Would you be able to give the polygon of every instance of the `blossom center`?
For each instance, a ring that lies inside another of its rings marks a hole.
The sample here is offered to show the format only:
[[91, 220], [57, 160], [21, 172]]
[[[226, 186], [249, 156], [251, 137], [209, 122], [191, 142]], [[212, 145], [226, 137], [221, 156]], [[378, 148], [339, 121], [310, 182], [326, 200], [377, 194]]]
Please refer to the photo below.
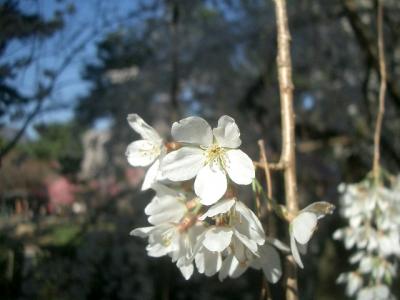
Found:
[[225, 167], [226, 161], [225, 154], [226, 150], [218, 145], [219, 144], [213, 144], [205, 150], [206, 159], [206, 163], [208, 164], [212, 164], [216, 163], [223, 167]]
[[161, 153], [161, 146], [157, 145], [154, 144], [147, 149], [143, 150], [141, 150], [142, 155], [145, 156], [154, 157], [158, 157]]
[[162, 234], [162, 245], [166, 247], [169, 247], [171, 245], [174, 232], [174, 230], [173, 228], [168, 230]]

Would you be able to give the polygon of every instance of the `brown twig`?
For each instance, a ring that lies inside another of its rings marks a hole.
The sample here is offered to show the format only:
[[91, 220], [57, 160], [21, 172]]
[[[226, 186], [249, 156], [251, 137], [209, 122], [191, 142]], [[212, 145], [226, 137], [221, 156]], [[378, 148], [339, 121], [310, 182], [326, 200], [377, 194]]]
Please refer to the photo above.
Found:
[[260, 201], [261, 196], [259, 192], [257, 191], [255, 194], [256, 210], [258, 218], [260, 219], [264, 216], [262, 216], [261, 203], [261, 199]]
[[382, 0], [377, 0], [377, 26], [378, 46], [379, 68], [380, 78], [379, 99], [379, 103], [378, 112], [376, 120], [376, 125], [374, 135], [374, 146], [373, 169], [373, 175], [376, 181], [379, 179], [380, 167], [380, 143], [383, 119], [385, 107], [385, 103], [386, 83], [387, 78], [385, 60], [384, 46], [383, 25], [383, 5]]
[[[357, 12], [356, 2], [353, 0], [342, 0], [343, 6], [347, 17], [354, 32], [358, 42], [361, 48], [364, 52], [371, 60], [373, 64], [372, 65], [375, 70], [379, 71], [379, 50], [377, 50], [374, 41], [374, 39], [371, 33], [362, 21], [360, 17]], [[388, 91], [391, 96], [391, 98], [398, 109], [400, 109], [400, 91], [396, 84], [396, 82], [391, 75], [386, 73], [386, 80]]]
[[[292, 70], [290, 48], [290, 34], [288, 26], [288, 20], [285, 0], [274, 0], [276, 16], [278, 52], [277, 58], [279, 86], [280, 90], [281, 112], [282, 136], [282, 151], [280, 161], [285, 167], [283, 171], [284, 175], [286, 206], [289, 213], [295, 213], [298, 211], [297, 190], [295, 150], [295, 117], [293, 107], [293, 93]], [[286, 300], [298, 300], [297, 272], [297, 268], [292, 256], [288, 256], [285, 265], [285, 273], [286, 295]]]
[[[272, 199], [273, 195], [272, 190], [272, 182], [271, 175], [267, 158], [265, 149], [264, 140], [258, 140], [258, 144], [260, 151], [260, 162], [263, 166], [264, 171], [266, 180], [267, 194], [268, 199]], [[272, 238], [275, 234], [274, 230], [273, 213], [273, 209], [271, 204], [268, 200], [266, 205], [267, 213], [267, 219], [268, 225], [266, 229], [266, 235]], [[262, 288], [260, 298], [262, 300], [266, 299], [267, 300], [272, 300], [272, 296], [269, 287], [268, 283], [263, 275], [262, 282]]]
[[270, 200], [272, 197], [272, 183], [270, 170], [267, 158], [265, 149], [264, 142], [263, 140], [258, 140], [258, 144], [260, 151], [260, 164], [262, 164], [265, 173], [267, 190], [267, 195]]

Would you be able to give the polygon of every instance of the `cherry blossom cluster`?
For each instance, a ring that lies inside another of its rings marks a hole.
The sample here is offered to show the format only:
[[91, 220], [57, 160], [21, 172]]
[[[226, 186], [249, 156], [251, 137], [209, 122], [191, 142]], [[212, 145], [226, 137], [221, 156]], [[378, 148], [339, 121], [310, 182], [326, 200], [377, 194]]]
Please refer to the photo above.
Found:
[[349, 260], [350, 264], [354, 266], [354, 271], [340, 274], [336, 282], [346, 284], [346, 294], [350, 297], [354, 296], [358, 299], [395, 299], [389, 290], [393, 279], [396, 274], [397, 264], [400, 257], [400, 177], [386, 184], [379, 183], [369, 178], [359, 183], [353, 184], [343, 184], [339, 186], [341, 208], [340, 212], [343, 217], [348, 220], [348, 226], [335, 231], [333, 237], [338, 240], [342, 240], [346, 249], [354, 249], [354, 253]]
[[[174, 142], [167, 143], [155, 130], [136, 114], [130, 114], [127, 122], [142, 138], [131, 143], [127, 148], [126, 154], [129, 163], [133, 166], [150, 166], [147, 172], [141, 190], [154, 189], [155, 195], [145, 209], [145, 213], [151, 226], [134, 229], [130, 234], [148, 239], [147, 249], [148, 256], [157, 257], [168, 255], [180, 270], [186, 280], [193, 275], [195, 266], [198, 272], [210, 276], [217, 274], [220, 280], [239, 277], [249, 268], [261, 269], [269, 282], [276, 283], [282, 275], [280, 256], [276, 248], [289, 252], [289, 248], [276, 239], [267, 238], [262, 225], [257, 216], [237, 197], [235, 185], [251, 185], [255, 180], [255, 168], [249, 156], [239, 149], [241, 145], [240, 132], [235, 120], [228, 116], [222, 116], [218, 121], [217, 127], [213, 128], [201, 117], [188, 117], [172, 124], [171, 134]], [[332, 206], [324, 202], [316, 202], [299, 212], [290, 222], [291, 249], [296, 262], [303, 268], [299, 252], [304, 253], [308, 242], [317, 226], [317, 220], [332, 212]]]

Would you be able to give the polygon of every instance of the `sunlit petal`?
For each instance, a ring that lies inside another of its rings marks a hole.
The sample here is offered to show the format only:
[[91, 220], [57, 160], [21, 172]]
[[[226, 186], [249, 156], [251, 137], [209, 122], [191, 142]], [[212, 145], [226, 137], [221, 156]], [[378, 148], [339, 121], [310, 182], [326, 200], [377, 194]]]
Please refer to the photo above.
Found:
[[128, 145], [126, 152], [127, 159], [129, 163], [133, 166], [148, 166], [158, 157], [160, 153], [159, 149], [159, 145], [158, 145], [151, 141], [145, 140], [137, 140]]
[[181, 120], [178, 122], [173, 123], [171, 133], [173, 137], [177, 142], [194, 144], [198, 145], [207, 146], [211, 145], [213, 139], [212, 130], [209, 124], [203, 119], [199, 117], [193, 116]]
[[189, 147], [184, 147], [169, 153], [163, 158], [161, 165], [161, 169], [162, 175], [169, 179], [173, 181], [182, 181], [191, 179], [196, 176], [196, 175], [203, 166], [205, 161], [205, 158], [201, 149]]
[[158, 133], [139, 116], [140, 115], [134, 114], [129, 114], [127, 118], [127, 120], [130, 126], [139, 134], [140, 134], [143, 139], [152, 141], [156, 141], [161, 144], [161, 138]]
[[236, 183], [242, 185], [246, 185], [251, 184], [255, 176], [255, 171], [253, 163], [249, 156], [242, 151], [237, 149], [233, 150], [228, 150], [226, 153], [226, 170], [230, 178]]
[[218, 127], [213, 129], [213, 133], [216, 139], [218, 144], [222, 147], [229, 148], [237, 148], [241, 145], [240, 132], [238, 127], [236, 124], [234, 119], [228, 116], [224, 115], [218, 121]]
[[208, 164], [201, 168], [197, 175], [195, 180], [194, 187], [195, 192], [200, 198], [200, 202], [205, 205], [211, 205], [218, 201], [225, 193], [227, 188], [227, 181], [226, 176], [223, 170], [217, 166], [212, 167]]

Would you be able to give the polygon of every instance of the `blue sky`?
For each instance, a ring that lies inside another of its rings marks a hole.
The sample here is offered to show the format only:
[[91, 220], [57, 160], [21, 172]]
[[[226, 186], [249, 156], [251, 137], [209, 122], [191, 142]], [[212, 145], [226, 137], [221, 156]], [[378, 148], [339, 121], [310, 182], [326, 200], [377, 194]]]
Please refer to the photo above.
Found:
[[[46, 19], [52, 18], [56, 10], [64, 10], [68, 3], [72, 3], [76, 9], [74, 14], [66, 16], [65, 28], [51, 38], [43, 41], [33, 39], [23, 43], [15, 41], [10, 43], [0, 61], [12, 64], [19, 57], [30, 55], [36, 60], [11, 82], [19, 87], [22, 92], [28, 95], [33, 94], [38, 84], [38, 78], [43, 78], [36, 75], [47, 69], [58, 69], [67, 54], [85, 40], [85, 46], [74, 58], [58, 79], [53, 98], [48, 100], [45, 109], [49, 111], [38, 116], [33, 123], [54, 122], [64, 122], [72, 118], [74, 106], [78, 96], [87, 93], [89, 85], [80, 78], [81, 71], [86, 63], [96, 61], [96, 43], [102, 39], [106, 33], [115, 30], [128, 22], [133, 23], [132, 19], [128, 19], [128, 14], [136, 9], [139, 4], [152, 1], [126, 0], [109, 1], [105, 0], [77, 0], [67, 1], [45, 0], [21, 0], [20, 5], [22, 10], [28, 13], [38, 13]], [[8, 120], [7, 126], [17, 128], [22, 124], [20, 120], [14, 121]], [[34, 131], [31, 126], [28, 131], [28, 136], [35, 136]], [[63, 109], [51, 109], [58, 105], [63, 105]]]

